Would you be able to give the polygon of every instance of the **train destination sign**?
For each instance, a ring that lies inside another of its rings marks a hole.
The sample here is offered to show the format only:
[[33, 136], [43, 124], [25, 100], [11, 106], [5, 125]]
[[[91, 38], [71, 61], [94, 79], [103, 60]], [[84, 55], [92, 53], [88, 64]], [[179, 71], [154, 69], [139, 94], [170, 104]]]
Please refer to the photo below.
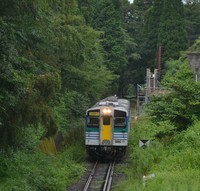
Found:
[[89, 116], [93, 116], [97, 117], [100, 116], [100, 112], [89, 112]]

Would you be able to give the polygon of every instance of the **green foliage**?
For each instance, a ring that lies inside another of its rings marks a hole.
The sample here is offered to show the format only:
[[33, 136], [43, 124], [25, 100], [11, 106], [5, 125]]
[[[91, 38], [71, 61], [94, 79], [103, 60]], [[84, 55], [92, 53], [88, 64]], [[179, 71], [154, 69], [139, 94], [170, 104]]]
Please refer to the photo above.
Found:
[[[152, 57], [155, 58], [155, 53], [149, 57], [149, 52], [154, 49], [151, 45], [149, 49], [149, 45], [152, 43], [148, 40], [147, 42], [147, 35], [151, 32], [145, 33], [146, 19], [146, 12], [151, 8], [153, 4], [153, 0], [134, 0], [134, 2], [130, 5], [126, 7], [125, 8], [125, 27], [128, 34], [131, 38], [134, 43], [130, 46], [132, 47], [126, 45], [127, 49], [129, 50], [127, 54], [128, 56], [128, 65], [124, 73], [127, 78], [124, 79], [125, 84], [134, 84], [135, 87], [138, 84], [144, 83], [144, 75], [146, 72], [146, 68], [151, 67], [152, 67]], [[125, 85], [125, 92], [127, 88]], [[156, 17], [152, 19], [156, 20]]]
[[[200, 175], [199, 171], [200, 167], [199, 156], [200, 156], [199, 147], [199, 132], [200, 128], [199, 117], [200, 90], [199, 83], [195, 82], [194, 75], [187, 61], [182, 58], [178, 60], [170, 60], [166, 66], [166, 73], [162, 81], [162, 85], [168, 88], [168, 94], [153, 97], [145, 113], [148, 117], [140, 117], [139, 121], [135, 122], [134, 127], [131, 134], [129, 148], [129, 164], [122, 170], [127, 174], [127, 179], [119, 185], [117, 186], [117, 190], [141, 190], [150, 191], [161, 190], [166, 191], [171, 190], [184, 191], [193, 190], [197, 191], [200, 187], [199, 179]], [[150, 146], [144, 149], [139, 148], [137, 144], [139, 139], [150, 139], [151, 141]]]
[[[135, 170], [130, 173], [132, 173], [131, 177], [138, 178], [142, 177], [144, 175], [148, 174], [149, 171], [154, 163], [158, 163], [160, 160], [163, 153], [162, 148], [162, 146], [155, 138], [156, 133], [159, 131], [159, 127], [157, 126], [153, 123], [147, 118], [144, 117], [138, 120], [140, 121], [133, 125], [134, 127], [131, 131], [129, 145], [129, 161], [130, 161], [129, 165], [131, 165], [134, 169]], [[151, 141], [149, 147], [143, 148], [139, 147], [139, 140], [147, 140]]]
[[143, 49], [145, 49], [144, 58], [147, 63], [148, 63], [148, 67], [155, 67], [156, 61], [156, 55], [155, 57], [159, 44], [158, 46], [158, 41], [160, 25], [160, 18], [162, 14], [163, 5], [163, 1], [157, 0], [156, 0], [153, 5], [153, 6], [146, 10], [144, 14], [145, 18], [144, 29], [144, 38], [145, 40], [143, 45]]
[[176, 0], [172, 2], [167, 0], [165, 0], [163, 4], [162, 13], [160, 20], [159, 33], [159, 37], [158, 44], [163, 47], [163, 61], [165, 61], [169, 59], [170, 58], [174, 59], [178, 59], [180, 55], [180, 51], [185, 50], [188, 48], [188, 40], [185, 23], [184, 20], [184, 13], [183, 4], [180, 0]]
[[78, 119], [79, 117], [83, 118], [85, 114], [85, 111], [88, 107], [89, 99], [80, 94], [74, 91], [67, 92], [66, 90], [66, 92], [57, 96], [55, 104], [52, 106], [54, 111], [55, 116], [55, 120], [59, 123], [61, 131], [62, 130], [67, 131], [67, 129], [74, 128], [74, 125], [77, 125]]
[[36, 127], [35, 127], [32, 125], [30, 125], [24, 128], [23, 132], [20, 138], [19, 144], [22, 149], [27, 151], [34, 150], [36, 149], [34, 148], [37, 148], [39, 144], [41, 139], [42, 139], [46, 136], [46, 132], [44, 127], [40, 124]]
[[[160, 123], [159, 125], [151, 121], [150, 118], [145, 118], [143, 117], [138, 120], [140, 121], [135, 122], [134, 127], [131, 132], [129, 150], [128, 149], [129, 157], [129, 163], [123, 166], [121, 171], [125, 172], [127, 176], [126, 180], [121, 183], [117, 186], [116, 190], [124, 190], [128, 191], [135, 190], [139, 191], [141, 190], [150, 191], [161, 190], [168, 191], [175, 190], [180, 191], [185, 190], [183, 191], [193, 190], [197, 191], [200, 187], [199, 179], [200, 175], [199, 170], [200, 166], [199, 157], [200, 153], [198, 147], [199, 149], [199, 140], [200, 124], [198, 120], [194, 125], [189, 127], [186, 131], [174, 134], [170, 139], [168, 143], [156, 139], [157, 132], [165, 128], [170, 124], [166, 123]], [[141, 137], [143, 138], [151, 139], [150, 146], [144, 149], [138, 147], [138, 141]], [[145, 175], [147, 178], [144, 182], [143, 176]], [[151, 178], [148, 176], [153, 174], [155, 175]], [[168, 127], [168, 131], [170, 128]]]
[[157, 174], [158, 176], [157, 178], [156, 176], [153, 180], [149, 180], [145, 189], [143, 189], [141, 190], [148, 191], [161, 191], [159, 190], [165, 191], [169, 191], [173, 190], [180, 191], [198, 191], [200, 187], [198, 179], [199, 179], [199, 172], [194, 170], [192, 171], [193, 170], [186, 171], [173, 171], [161, 172]]
[[139, 45], [143, 45], [142, 42], [144, 39], [145, 38], [144, 33], [144, 28], [146, 21], [146, 20], [145, 16], [147, 11], [152, 7], [153, 3], [153, 1], [151, 0], [135, 0], [133, 4], [131, 5], [129, 9], [129, 13], [127, 19], [127, 24], [128, 30], [135, 39], [137, 44]]
[[[200, 144], [199, 136], [200, 130], [200, 123], [198, 120], [194, 125], [190, 127], [185, 131], [181, 132], [182, 133], [175, 135], [177, 136], [172, 139], [172, 144], [173, 152], [182, 151], [187, 152], [192, 150], [197, 152]], [[192, 154], [200, 154], [195, 152]]]
[[53, 136], [59, 128], [65, 129], [69, 128], [71, 121], [79, 121], [79, 118], [83, 116], [83, 111], [89, 103], [97, 101], [108, 88], [115, 77], [104, 65], [104, 54], [100, 42], [100, 35], [102, 34], [87, 26], [82, 16], [78, 14], [78, 6], [75, 0], [65, 1], [38, 1], [30, 2], [29, 0], [23, 1], [14, 1], [2, 1], [0, 4], [0, 40], [0, 78], [1, 82], [0, 89], [0, 147], [18, 146], [21, 143], [20, 138], [24, 132], [26, 127], [32, 127], [34, 131], [40, 123], [46, 130], [46, 136]]
[[149, 105], [149, 111], [151, 116], [157, 121], [163, 120], [161, 121], [169, 120], [173, 124], [180, 130], [186, 129], [190, 125], [196, 120], [199, 119], [199, 102], [200, 104], [199, 89], [200, 89], [199, 84], [195, 82], [193, 73], [186, 62], [183, 62], [180, 60], [176, 61], [172, 61], [168, 63], [170, 66], [171, 70], [168, 70], [163, 81], [163, 84], [170, 89], [171, 93], [161, 96], [154, 97], [152, 101]]
[[[21, 14], [15, 17], [9, 16], [11, 17], [5, 16], [1, 21], [1, 42], [0, 71], [0, 77], [2, 82], [0, 87], [1, 91], [1, 125], [0, 129], [2, 138], [1, 139], [1, 146], [6, 147], [9, 145], [16, 146], [20, 143], [20, 136], [23, 136], [23, 129], [30, 124], [36, 124], [41, 123], [49, 130], [49, 134], [57, 129], [57, 125], [54, 123], [51, 108], [47, 105], [52, 101], [60, 87], [60, 78], [57, 71], [50, 67], [49, 63], [45, 61], [39, 52], [41, 52], [45, 45], [44, 41], [45, 35], [36, 27], [35, 22], [28, 26], [31, 21], [34, 21], [32, 16], [28, 17], [24, 17], [23, 22], [19, 23], [18, 22], [21, 16], [25, 14], [23, 11]], [[14, 2], [19, 4], [19, 9], [23, 7], [19, 2]], [[35, 34], [31, 29], [35, 26]], [[11, 5], [10, 9], [12, 9]]]
[[198, 159], [200, 154], [199, 151], [199, 137], [198, 137], [200, 125], [198, 121], [197, 123], [186, 130], [175, 136], [174, 137], [171, 142], [166, 148], [164, 156], [159, 164], [154, 165], [152, 172], [157, 172], [154, 180], [148, 182], [146, 190], [158, 190], [162, 187], [162, 190], [173, 190], [171, 189], [180, 190], [199, 190], [200, 186], [198, 179], [200, 175], [199, 172], [200, 164]]
[[[128, 191], [135, 190], [143, 190], [143, 182], [142, 177], [149, 174], [152, 168], [152, 166], [156, 165], [160, 163], [163, 157], [164, 153], [163, 149], [163, 145], [157, 140], [155, 138], [156, 133], [159, 131], [160, 127], [150, 121], [150, 119], [145, 117], [141, 117], [138, 121], [132, 124], [132, 128], [130, 132], [129, 142], [128, 153], [129, 158], [128, 159], [128, 164], [126, 165], [121, 169], [127, 176], [126, 180], [121, 183], [118, 185], [116, 190], [124, 190]], [[145, 148], [139, 147], [139, 140], [147, 140], [151, 141], [149, 146]]]
[[12, 152], [9, 154], [1, 153], [0, 156], [0, 189], [5, 191], [14, 190], [37, 190], [62, 191], [66, 190], [67, 185], [68, 186], [83, 173], [85, 169], [80, 163], [84, 160], [84, 156], [86, 156], [85, 149], [78, 144], [74, 144], [73, 146], [61, 153], [56, 156], [47, 155], [40, 153], [29, 153], [21, 151], [16, 152]]
[[200, 37], [197, 39], [196, 40], [192, 46], [190, 47], [188, 51], [191, 52], [200, 52]]
[[122, 97], [125, 93], [125, 90], [130, 82], [127, 80], [130, 76], [128, 72], [129, 68], [128, 65], [129, 59], [135, 60], [139, 57], [135, 49], [136, 46], [134, 41], [125, 30], [124, 21], [124, 14], [126, 5], [124, 0], [124, 2], [117, 0], [118, 1], [106, 0], [101, 0], [97, 2], [95, 1], [92, 11], [90, 14], [90, 25], [95, 29], [102, 32], [101, 37], [101, 44], [103, 48], [105, 60], [105, 64], [107, 68], [113, 72], [113, 73], [119, 77], [113, 81], [111, 89], [107, 87], [106, 94], [117, 94]]
[[124, 37], [123, 33], [122, 24], [119, 13], [114, 4], [111, 0], [101, 0], [103, 1], [98, 1], [98, 3], [96, 6], [96, 14], [98, 13], [98, 16], [96, 15], [94, 17], [91, 25], [97, 29], [104, 31], [104, 37], [102, 40], [102, 44], [104, 49], [106, 53], [106, 63], [107, 67], [116, 73], [117, 71], [119, 74], [119, 66], [123, 67], [123, 65], [126, 65], [126, 59], [123, 55], [125, 52], [124, 48], [122, 44], [124, 40], [123, 37]]
[[[186, 26], [184, 17], [184, 13], [183, 4], [180, 0], [174, 1], [165, 1], [155, 0], [157, 1], [136, 0], [130, 7], [130, 19], [128, 24], [129, 26], [128, 28], [134, 37], [136, 37], [136, 42], [139, 46], [138, 48], [141, 55], [141, 61], [139, 61], [140, 71], [143, 66], [142, 70], [144, 74], [147, 68], [155, 68], [157, 61], [157, 50], [160, 45], [162, 48], [162, 58], [163, 63], [170, 58], [176, 59], [180, 56], [180, 51], [184, 50], [188, 48], [188, 35], [186, 31]], [[193, 30], [194, 26], [190, 28]]]
[[196, 1], [192, 0], [191, 2], [187, 2], [184, 6], [185, 14], [186, 23], [188, 35], [189, 37], [190, 45], [192, 45], [196, 39], [200, 36], [200, 22], [199, 24], [200, 16], [200, 2], [198, 0]]

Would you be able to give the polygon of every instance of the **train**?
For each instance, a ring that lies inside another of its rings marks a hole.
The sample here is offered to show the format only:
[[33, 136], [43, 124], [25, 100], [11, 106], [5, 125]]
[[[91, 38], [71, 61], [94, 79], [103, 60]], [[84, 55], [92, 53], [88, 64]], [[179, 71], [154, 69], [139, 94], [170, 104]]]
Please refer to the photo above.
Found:
[[112, 156], [120, 154], [120, 155], [124, 155], [126, 151], [128, 144], [128, 137], [130, 129], [130, 101], [126, 99], [121, 99], [116, 96], [110, 96], [98, 102], [93, 106], [86, 111], [85, 135], [85, 143], [86, 149], [90, 157], [91, 156]]

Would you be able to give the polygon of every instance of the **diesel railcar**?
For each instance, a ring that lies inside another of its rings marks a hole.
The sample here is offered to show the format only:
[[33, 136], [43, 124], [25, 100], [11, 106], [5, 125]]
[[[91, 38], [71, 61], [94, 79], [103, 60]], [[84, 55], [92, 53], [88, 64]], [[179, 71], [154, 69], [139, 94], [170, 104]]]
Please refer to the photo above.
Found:
[[128, 145], [128, 136], [130, 128], [130, 119], [129, 121], [130, 113], [130, 102], [125, 99], [120, 99], [116, 96], [112, 96], [104, 99], [100, 101], [86, 111], [85, 139], [85, 143], [87, 151], [88, 151], [89, 155], [94, 156], [121, 154], [124, 154]]

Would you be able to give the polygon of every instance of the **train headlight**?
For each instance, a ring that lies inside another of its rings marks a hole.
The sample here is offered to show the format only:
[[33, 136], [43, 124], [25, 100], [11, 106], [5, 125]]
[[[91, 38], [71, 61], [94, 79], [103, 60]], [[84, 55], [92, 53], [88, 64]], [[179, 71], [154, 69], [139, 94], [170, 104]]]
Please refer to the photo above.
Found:
[[104, 108], [103, 110], [103, 114], [107, 115], [105, 114], [111, 114], [111, 109], [107, 108]]
[[103, 109], [103, 114], [107, 114], [107, 109]]

